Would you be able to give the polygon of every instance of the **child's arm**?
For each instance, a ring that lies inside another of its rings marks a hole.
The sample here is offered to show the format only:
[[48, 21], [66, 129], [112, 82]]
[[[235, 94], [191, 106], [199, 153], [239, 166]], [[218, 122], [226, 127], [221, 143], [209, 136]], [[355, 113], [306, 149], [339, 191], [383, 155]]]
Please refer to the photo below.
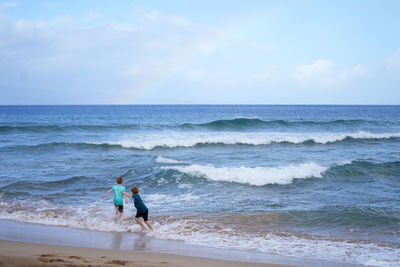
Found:
[[108, 194], [112, 192], [112, 189], [108, 190], [103, 196], [102, 194], [102, 198], [103, 198], [108, 195]]
[[127, 199], [126, 195], [124, 195], [125, 203], [126, 204], [128, 204], [128, 197]]
[[125, 193], [127, 192], [120, 191], [123, 195], [124, 193], [124, 197], [132, 197], [132, 195]]

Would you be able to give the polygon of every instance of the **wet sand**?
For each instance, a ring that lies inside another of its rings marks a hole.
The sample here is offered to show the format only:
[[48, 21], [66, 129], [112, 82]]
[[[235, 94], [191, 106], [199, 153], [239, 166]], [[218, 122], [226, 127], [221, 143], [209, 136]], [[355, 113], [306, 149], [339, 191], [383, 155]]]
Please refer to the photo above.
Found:
[[102, 232], [58, 226], [52, 226], [19, 222], [7, 220], [0, 220], [0, 266], [123, 266], [309, 266], [313, 267], [318, 266], [330, 267], [335, 266], [360, 266], [358, 265], [312, 260], [256, 252], [221, 249], [191, 245], [183, 242], [157, 239], [149, 236], [145, 233], [113, 232]]
[[101, 249], [50, 245], [10, 241], [0, 240], [0, 266], [26, 267], [31, 266], [67, 266], [71, 267], [78, 266], [150, 266], [189, 266], [197, 267], [202, 266], [248, 266], [252, 267], [263, 266], [285, 266], [281, 265], [243, 262], [237, 262], [222, 260], [194, 257], [175, 255], [156, 253]]

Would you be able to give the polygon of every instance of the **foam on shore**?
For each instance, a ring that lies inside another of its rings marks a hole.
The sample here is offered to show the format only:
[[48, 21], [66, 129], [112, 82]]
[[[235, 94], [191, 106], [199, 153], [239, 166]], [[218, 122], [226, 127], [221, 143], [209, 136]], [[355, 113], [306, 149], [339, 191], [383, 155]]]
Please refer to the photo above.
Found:
[[[246, 216], [238, 214], [230, 218], [224, 217], [206, 216], [207, 214], [183, 215], [176, 217], [158, 215], [151, 218], [156, 231], [146, 234], [152, 237], [167, 240], [183, 241], [188, 244], [205, 246], [223, 249], [232, 249], [251, 252], [258, 252], [309, 259], [335, 261], [368, 265], [393, 266], [400, 264], [399, 258], [400, 248], [390, 243], [361, 240], [351, 240], [314, 236], [285, 231], [273, 231], [272, 227], [267, 231], [260, 231], [250, 232], [248, 226], [242, 224], [249, 220]], [[59, 226], [107, 232], [136, 232], [140, 229], [131, 215], [118, 220], [115, 220], [113, 207], [89, 206], [54, 206], [48, 203], [16, 203], [12, 207], [7, 203], [0, 203], [0, 219], [5, 219], [46, 225]], [[134, 208], [127, 206], [125, 210], [125, 214], [134, 214]], [[264, 215], [274, 219], [274, 214]], [[158, 198], [163, 196], [153, 196]]]

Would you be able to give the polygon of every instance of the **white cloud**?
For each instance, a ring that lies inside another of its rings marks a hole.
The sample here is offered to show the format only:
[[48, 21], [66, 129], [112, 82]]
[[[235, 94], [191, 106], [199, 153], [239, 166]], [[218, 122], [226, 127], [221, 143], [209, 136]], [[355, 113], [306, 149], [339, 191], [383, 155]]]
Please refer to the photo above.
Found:
[[152, 11], [145, 12], [143, 15], [145, 18], [153, 22], [158, 22], [160, 19], [161, 14], [160, 13], [158, 10], [150, 10]]
[[90, 11], [90, 12], [83, 17], [83, 21], [91, 22], [96, 21], [102, 18], [104, 16], [101, 13], [97, 12]]
[[318, 59], [311, 64], [301, 65], [296, 67], [292, 73], [291, 78], [295, 81], [296, 85], [302, 88], [311, 88], [315, 87], [320, 88], [329, 88], [341, 85], [352, 80], [353, 79], [357, 79], [366, 75], [367, 75], [368, 71], [365, 66], [360, 64], [348, 69], [338, 70], [333, 62], [329, 60], [322, 59]]
[[378, 63], [378, 68], [382, 71], [386, 72], [387, 73], [398, 73], [400, 69], [400, 47], [398, 50], [394, 52], [392, 56]]
[[[100, 14], [93, 11], [78, 18], [69, 14], [46, 20], [32, 20], [22, 19], [14, 21], [5, 16], [0, 9], [0, 104], [31, 103], [132, 103], [132, 96], [141, 92], [147, 93], [147, 88], [155, 88], [154, 84], [160, 84], [154, 94], [158, 97], [155, 101], [149, 94], [145, 103], [164, 103], [170, 99], [184, 103], [196, 102], [233, 103], [247, 102], [262, 103], [263, 98], [276, 104], [272, 96], [290, 103], [290, 92], [302, 90], [303, 95], [310, 93], [340, 90], [352, 84], [365, 87], [378, 84], [383, 80], [398, 80], [400, 69], [400, 51], [394, 56], [375, 65], [356, 65], [346, 68], [339, 68], [330, 60], [318, 59], [313, 62], [297, 66], [270, 64], [268, 60], [274, 49], [267, 45], [240, 38], [231, 31], [200, 24], [183, 17], [169, 15], [157, 10], [136, 9], [125, 22], [107, 20]], [[125, 93], [125, 98], [114, 98]], [[141, 103], [140, 97], [134, 103]], [[318, 90], [322, 88], [331, 90]]]
[[357, 65], [347, 70], [341, 70], [338, 75], [342, 82], [347, 82], [352, 80], [361, 78], [365, 77], [370, 74], [369, 73], [370, 70], [364, 65], [360, 64]]
[[205, 71], [200, 69], [193, 69], [195, 70], [190, 70], [186, 72], [183, 73], [184, 77], [185, 77], [190, 81], [198, 82], [203, 81], [204, 81], [205, 75]]
[[166, 15], [164, 18], [165, 21], [172, 24], [182, 27], [190, 26], [194, 24], [189, 20], [188, 19], [183, 17], [177, 16]]
[[315, 86], [320, 87], [324, 87], [324, 88], [332, 86], [336, 81], [334, 66], [332, 62], [328, 60], [319, 59], [309, 65], [301, 65], [295, 68], [293, 72], [292, 77], [298, 86], [303, 87], [311, 87]]
[[253, 75], [253, 79], [259, 82], [262, 81], [272, 82], [276, 83], [285, 78], [285, 77], [281, 76], [283, 75], [282, 70], [278, 65], [274, 64], [268, 64], [260, 71], [256, 73]]
[[[52, 99], [53, 103], [71, 101], [72, 97], [78, 92], [82, 94], [82, 102], [105, 103], [114, 95], [119, 95], [118, 91], [129, 91], [133, 94], [140, 91], [156, 81], [170, 75], [193, 81], [201, 79], [202, 73], [196, 70], [181, 73], [180, 66], [195, 56], [203, 54], [205, 50], [211, 52], [214, 41], [219, 38], [218, 31], [210, 27], [194, 23], [184, 18], [171, 16], [157, 11], [145, 12], [135, 16], [140, 16], [139, 23], [135, 24], [109, 22], [104, 20], [88, 26], [84, 23], [89, 20], [101, 20], [101, 14], [91, 12], [80, 18], [74, 17], [68, 14], [48, 20], [34, 20], [20, 19], [14, 22], [3, 16], [0, 23], [0, 61], [7, 63], [0, 68], [0, 88], [12, 88], [34, 102], [38, 98], [35, 94], [35, 89], [46, 91], [47, 99]], [[62, 93], [71, 95], [71, 100], [66, 100]], [[3, 101], [11, 101], [3, 97]], [[127, 103], [132, 99], [126, 99]]]
[[0, 5], [2, 6], [0, 7], [7, 8], [12, 8], [17, 6], [17, 3], [15, 2], [2, 2]]
[[66, 14], [55, 18], [51, 20], [33, 20], [21, 19], [17, 20], [14, 24], [14, 26], [17, 31], [24, 32], [32, 32], [30, 31], [41, 29], [46, 30], [51, 27], [54, 27], [61, 26], [73, 23], [74, 21], [73, 17], [69, 14]]
[[253, 80], [266, 83], [270, 85], [282, 86], [286, 86], [311, 89], [315, 88], [319, 89], [324, 88], [333, 88], [337, 86], [342, 85], [367, 76], [369, 72], [368, 68], [364, 65], [360, 64], [347, 69], [338, 69], [332, 61], [323, 59], [319, 59], [310, 64], [299, 65], [293, 68], [284, 68], [281, 66], [274, 64], [267, 64], [258, 72], [253, 75]]
[[209, 54], [215, 51], [216, 47], [209, 43], [205, 42], [206, 43], [200, 43], [196, 44], [196, 49], [202, 53], [206, 55], [207, 54]]
[[48, 3], [44, 3], [43, 6], [44, 7], [50, 9], [55, 8], [59, 5], [57, 3], [53, 2], [46, 2]]

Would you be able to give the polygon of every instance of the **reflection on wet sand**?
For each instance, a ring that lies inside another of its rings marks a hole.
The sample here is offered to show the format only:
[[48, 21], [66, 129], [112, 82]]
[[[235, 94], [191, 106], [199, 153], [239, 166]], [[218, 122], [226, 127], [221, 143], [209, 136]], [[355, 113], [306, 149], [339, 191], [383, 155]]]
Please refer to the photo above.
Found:
[[144, 233], [138, 233], [139, 237], [135, 240], [134, 239], [133, 248], [135, 250], [145, 250], [147, 246], [151, 241], [151, 237], [148, 236]]

